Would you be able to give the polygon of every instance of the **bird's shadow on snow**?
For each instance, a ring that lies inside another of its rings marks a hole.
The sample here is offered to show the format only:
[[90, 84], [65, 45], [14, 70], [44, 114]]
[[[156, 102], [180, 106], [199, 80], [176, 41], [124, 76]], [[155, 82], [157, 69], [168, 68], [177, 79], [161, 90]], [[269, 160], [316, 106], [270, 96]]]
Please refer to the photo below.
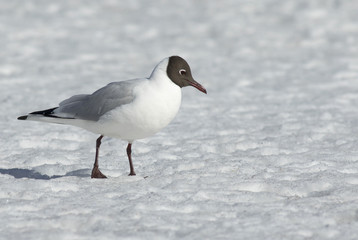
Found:
[[25, 178], [41, 180], [49, 180], [58, 178], [71, 176], [82, 177], [88, 177], [90, 176], [89, 171], [88, 169], [82, 169], [69, 172], [64, 175], [57, 175], [49, 176], [45, 174], [40, 173], [34, 170], [17, 168], [13, 168], [11, 169], [0, 169], [0, 174], [5, 174], [10, 175], [16, 178]]

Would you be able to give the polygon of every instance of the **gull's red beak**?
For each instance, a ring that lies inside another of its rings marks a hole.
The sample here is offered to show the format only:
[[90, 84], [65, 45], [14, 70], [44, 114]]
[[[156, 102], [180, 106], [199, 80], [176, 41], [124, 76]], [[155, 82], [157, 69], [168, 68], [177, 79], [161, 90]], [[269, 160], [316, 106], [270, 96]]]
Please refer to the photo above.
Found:
[[191, 80], [187, 80], [189, 84], [190, 85], [196, 88], [200, 91], [206, 94], [207, 94], [207, 92], [205, 88], [200, 84], [193, 79]]

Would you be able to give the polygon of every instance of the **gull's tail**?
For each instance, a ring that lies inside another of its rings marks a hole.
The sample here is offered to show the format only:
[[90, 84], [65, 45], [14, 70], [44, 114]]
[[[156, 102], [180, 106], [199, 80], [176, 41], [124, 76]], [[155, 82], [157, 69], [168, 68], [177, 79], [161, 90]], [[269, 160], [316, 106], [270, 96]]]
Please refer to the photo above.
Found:
[[55, 110], [59, 107], [55, 107], [55, 108], [48, 109], [39, 111], [37, 111], [30, 113], [27, 115], [21, 116], [16, 119], [21, 120], [28, 120], [37, 121], [54, 123], [63, 124], [68, 124], [70, 119], [71, 120], [76, 119], [74, 118], [66, 117], [62, 117], [55, 115], [54, 109]]

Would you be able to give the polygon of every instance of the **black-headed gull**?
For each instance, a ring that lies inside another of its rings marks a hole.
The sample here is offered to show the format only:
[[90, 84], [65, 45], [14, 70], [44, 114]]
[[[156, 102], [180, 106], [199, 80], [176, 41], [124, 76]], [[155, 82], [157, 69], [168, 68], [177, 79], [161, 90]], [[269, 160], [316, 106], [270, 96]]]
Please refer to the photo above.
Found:
[[145, 138], [154, 134], [169, 124], [178, 112], [181, 102], [181, 87], [192, 86], [204, 93], [207, 93], [205, 88], [193, 79], [189, 65], [184, 59], [178, 56], [172, 56], [162, 60], [154, 69], [149, 78], [136, 79], [118, 82], [113, 82], [89, 95], [87, 94], [75, 95], [61, 102], [58, 107], [40, 111], [33, 112], [29, 114], [18, 118], [20, 120], [29, 120], [71, 125], [83, 128], [94, 133], [101, 134], [96, 143], [96, 152], [94, 165], [91, 176], [93, 178], [107, 178], [99, 169], [98, 159], [99, 149], [103, 136], [113, 137], [128, 141], [127, 152], [130, 168], [130, 175], [135, 175], [134, 169], [131, 158], [131, 147], [134, 140]]

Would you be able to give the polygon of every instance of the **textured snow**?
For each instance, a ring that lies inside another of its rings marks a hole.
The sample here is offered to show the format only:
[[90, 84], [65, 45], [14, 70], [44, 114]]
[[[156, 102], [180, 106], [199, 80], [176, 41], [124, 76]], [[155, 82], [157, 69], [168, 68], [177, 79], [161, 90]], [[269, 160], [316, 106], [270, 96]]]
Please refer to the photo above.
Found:
[[[90, 1], [0, 0], [0, 104], [0, 239], [289, 239], [358, 239], [358, 1], [329, 0], [205, 1], [118, 1], [112, 0]], [[90, 173], [94, 159], [96, 135], [74, 127], [15, 120], [22, 114], [55, 106], [62, 100], [75, 94], [90, 93], [110, 82], [148, 76], [158, 61], [173, 54], [183, 56], [191, 66], [195, 79], [207, 88], [208, 96], [192, 88], [185, 88], [181, 109], [173, 122], [161, 132], [150, 138], [133, 143], [133, 160], [138, 177], [127, 177], [129, 169], [125, 151], [126, 143], [117, 139], [104, 138], [100, 154], [100, 168], [109, 178], [105, 180], [90, 180]]]

